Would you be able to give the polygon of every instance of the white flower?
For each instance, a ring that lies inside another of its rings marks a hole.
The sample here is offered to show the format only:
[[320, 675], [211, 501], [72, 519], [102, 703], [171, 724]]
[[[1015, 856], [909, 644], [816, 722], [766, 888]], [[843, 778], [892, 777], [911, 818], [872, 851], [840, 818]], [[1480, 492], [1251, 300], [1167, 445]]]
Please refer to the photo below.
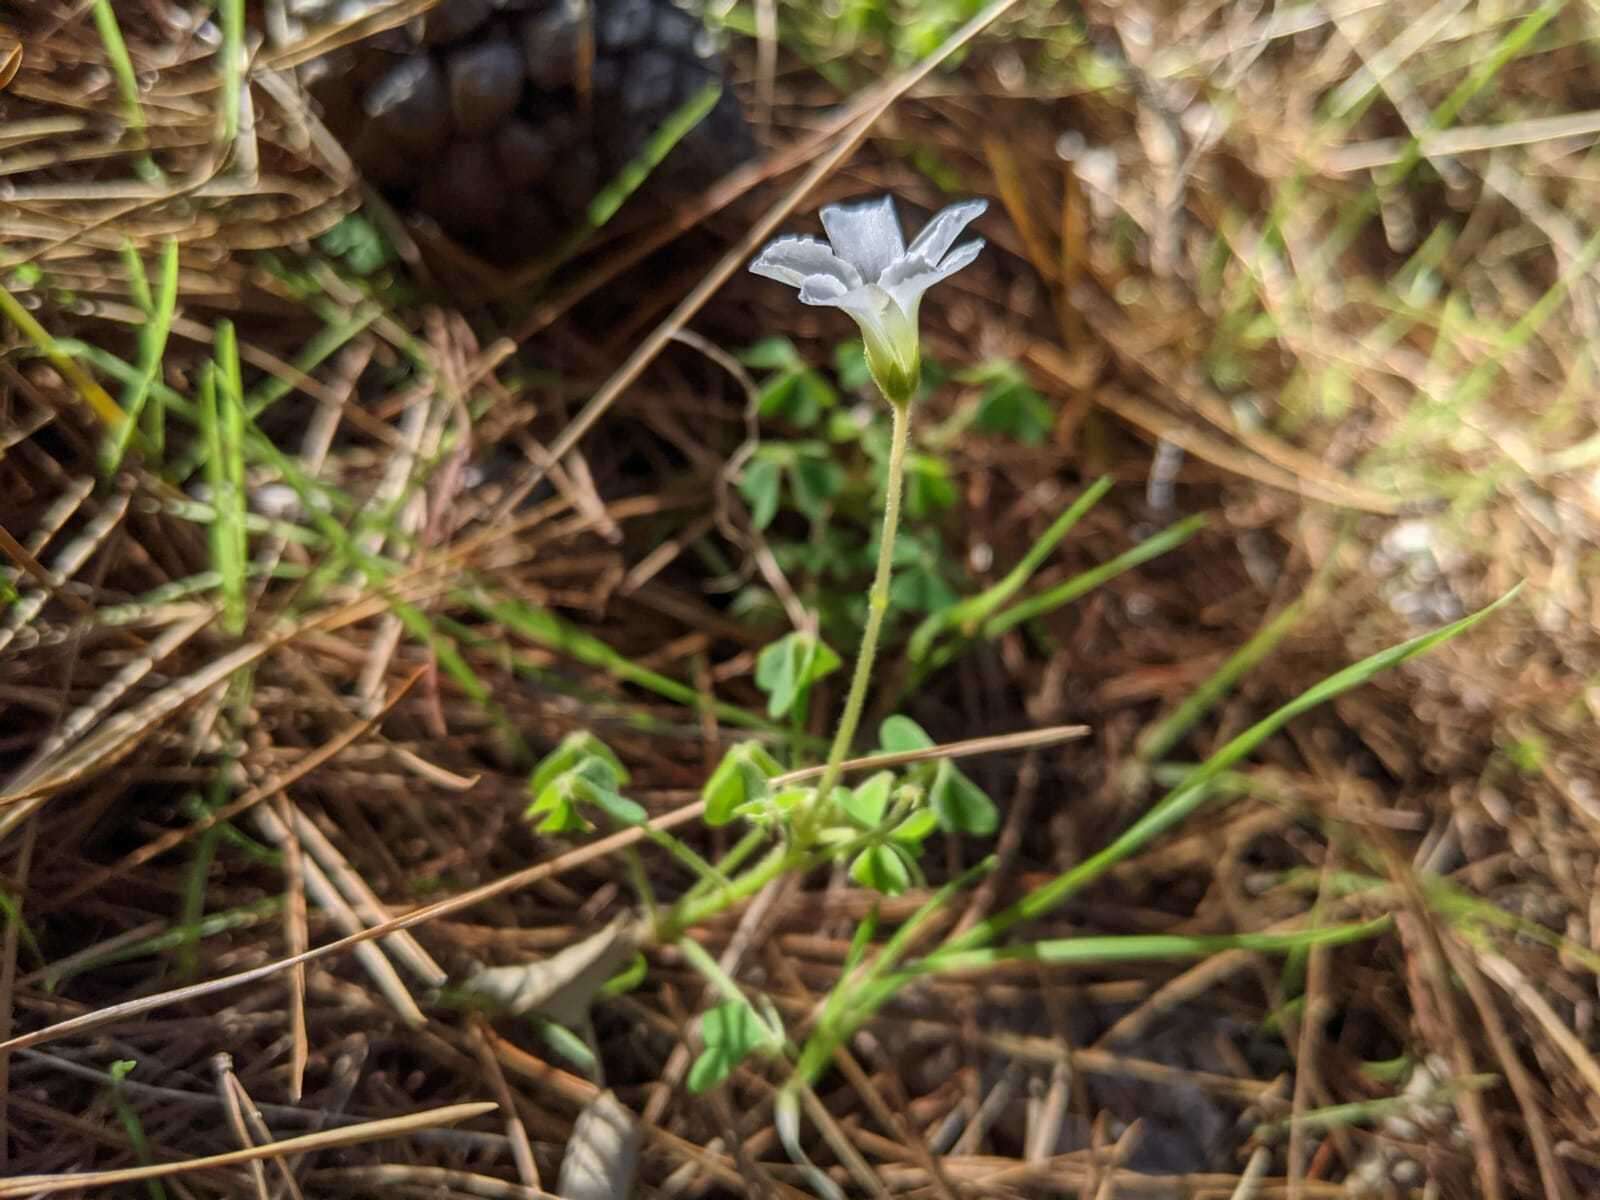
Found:
[[841, 308], [854, 318], [862, 331], [868, 366], [886, 397], [895, 403], [906, 403], [915, 391], [920, 371], [918, 311], [922, 295], [929, 287], [971, 263], [985, 245], [980, 238], [951, 249], [960, 232], [988, 206], [982, 199], [952, 204], [933, 217], [908, 248], [904, 243], [892, 196], [878, 199], [823, 207], [820, 214], [829, 242], [802, 236], [786, 236], [769, 243], [750, 267], [751, 272], [797, 287], [803, 303]]

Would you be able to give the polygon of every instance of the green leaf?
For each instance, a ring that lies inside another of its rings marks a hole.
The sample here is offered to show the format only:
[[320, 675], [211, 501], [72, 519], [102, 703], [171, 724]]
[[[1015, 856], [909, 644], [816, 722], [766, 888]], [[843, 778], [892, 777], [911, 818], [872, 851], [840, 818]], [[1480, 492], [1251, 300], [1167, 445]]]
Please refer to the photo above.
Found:
[[931, 809], [923, 808], [913, 813], [890, 831], [889, 836], [891, 840], [904, 845], [918, 847], [938, 826], [938, 818]]
[[845, 471], [829, 458], [815, 458], [807, 456], [798, 458], [791, 468], [795, 505], [803, 514], [814, 520], [820, 519], [830, 501], [842, 491], [845, 484]]
[[374, 223], [359, 214], [351, 213], [330, 229], [319, 239], [318, 244], [323, 251], [344, 261], [350, 270], [358, 276], [368, 276], [378, 271], [397, 257], [380, 230]]
[[867, 847], [857, 856], [850, 867], [850, 876], [854, 882], [889, 896], [901, 895], [910, 887], [911, 873], [902, 851], [893, 845], [880, 844]]
[[851, 820], [865, 830], [877, 829], [887, 808], [894, 777], [893, 772], [883, 771], [874, 775], [855, 789], [840, 789], [837, 798], [839, 806]]
[[596, 994], [597, 998], [612, 998], [636, 990], [646, 979], [648, 968], [648, 961], [642, 953], [635, 953], [634, 957], [624, 969], [606, 981]]
[[798, 371], [788, 370], [775, 375], [762, 384], [758, 392], [757, 409], [760, 416], [765, 419], [784, 417], [793, 421], [799, 387], [800, 375]]
[[888, 753], [904, 753], [933, 747], [936, 743], [914, 720], [901, 715], [894, 715], [885, 719], [880, 728], [879, 743], [882, 751]]
[[941, 827], [950, 832], [987, 836], [995, 833], [999, 823], [998, 810], [986, 794], [973, 783], [946, 758], [939, 763], [930, 792], [930, 803]]
[[775, 816], [787, 816], [800, 809], [809, 806], [815, 793], [813, 788], [797, 787], [783, 790], [775, 794], [769, 794], [741, 805], [735, 810], [734, 815], [755, 820]]
[[704, 1048], [689, 1072], [687, 1083], [691, 1094], [702, 1094], [724, 1081], [741, 1062], [753, 1052], [774, 1044], [774, 1036], [751, 1006], [743, 1000], [728, 1000], [711, 1009], [702, 1017], [701, 1031]]
[[811, 684], [841, 666], [840, 657], [813, 633], [794, 631], [766, 647], [758, 657], [755, 676], [757, 685], [768, 694], [768, 714], [774, 718], [780, 718], [794, 711], [803, 700]]
[[617, 824], [626, 827], [642, 825], [648, 820], [648, 813], [643, 807], [612, 790], [591, 784], [583, 793], [583, 800], [600, 809]]
[[956, 603], [958, 598], [953, 590], [937, 571], [921, 563], [898, 573], [892, 582], [890, 596], [893, 606], [902, 611], [928, 614], [940, 611]]
[[804, 364], [791, 340], [782, 336], [773, 336], [757, 342], [739, 354], [739, 361], [745, 366], [759, 370], [791, 370], [800, 368]]
[[553, 834], [584, 832], [592, 827], [579, 811], [580, 797], [579, 788], [583, 782], [574, 771], [569, 771], [546, 785], [525, 812], [525, 819], [531, 820], [542, 815], [536, 827], [539, 832]]
[[1019, 373], [1016, 378], [999, 380], [986, 389], [980, 401], [974, 421], [975, 427], [982, 432], [1010, 436], [1027, 445], [1041, 445], [1050, 436], [1054, 422], [1054, 414], [1048, 402], [1021, 378]]
[[753, 742], [744, 742], [731, 747], [712, 774], [702, 792], [707, 825], [719, 826], [730, 822], [741, 805], [766, 799], [769, 795], [768, 780], [781, 773], [782, 768], [762, 746]]
[[569, 734], [548, 754], [538, 763], [530, 777], [527, 790], [536, 797], [554, 779], [577, 766], [586, 758], [598, 758], [608, 763], [614, 772], [613, 788], [628, 781], [628, 773], [612, 750], [590, 732], [580, 730]]
[[739, 485], [740, 492], [750, 506], [752, 521], [758, 529], [764, 530], [771, 524], [778, 510], [781, 486], [782, 471], [778, 463], [768, 459], [756, 458], [744, 467]]
[[907, 510], [911, 517], [921, 520], [953, 506], [957, 498], [957, 489], [950, 477], [949, 467], [943, 460], [927, 454], [916, 453], [909, 456], [905, 466], [905, 495]]
[[868, 390], [871, 386], [871, 375], [866, 361], [864, 343], [858, 339], [842, 343], [836, 348], [834, 359], [835, 373], [842, 387], [848, 391], [857, 392]]

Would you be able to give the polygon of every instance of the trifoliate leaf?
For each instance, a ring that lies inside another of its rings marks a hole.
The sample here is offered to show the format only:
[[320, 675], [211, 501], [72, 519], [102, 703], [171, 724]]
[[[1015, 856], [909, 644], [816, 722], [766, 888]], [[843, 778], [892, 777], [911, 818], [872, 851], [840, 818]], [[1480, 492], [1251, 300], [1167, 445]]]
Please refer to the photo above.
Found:
[[849, 818], [863, 829], [872, 830], [878, 827], [886, 810], [894, 780], [892, 772], [884, 771], [876, 774], [854, 789], [838, 789], [837, 804]]
[[885, 719], [880, 728], [879, 744], [882, 751], [888, 753], [901, 753], [930, 748], [935, 745], [933, 739], [911, 718], [900, 715], [894, 715]]
[[868, 846], [857, 856], [850, 867], [850, 876], [854, 882], [889, 896], [901, 895], [909, 888], [911, 881], [910, 869], [899, 847], [887, 844]]
[[950, 477], [949, 467], [943, 460], [926, 454], [917, 453], [909, 456], [907, 461], [904, 486], [907, 511], [915, 519], [924, 519], [952, 506], [957, 498], [957, 489]]
[[809, 424], [796, 420], [795, 411], [801, 401], [800, 390], [800, 371], [787, 370], [773, 376], [760, 386], [757, 396], [757, 411], [761, 418], [769, 420], [782, 418], [801, 424]]
[[758, 370], [789, 370], [801, 366], [803, 361], [794, 345], [787, 337], [773, 336], [757, 342], [739, 354], [739, 360], [743, 365]]
[[766, 800], [769, 794], [768, 780], [782, 772], [782, 768], [761, 745], [747, 741], [730, 748], [709, 779], [702, 792], [705, 808], [705, 819], [708, 825], [719, 826], [732, 821], [741, 805]]
[[626, 827], [642, 825], [648, 820], [648, 813], [643, 807], [616, 792], [591, 784], [583, 796], [584, 801], [600, 809], [617, 824]]
[[581, 787], [592, 785], [581, 779], [575, 770], [569, 770], [545, 785], [525, 811], [524, 818], [529, 821], [539, 818], [536, 828], [539, 832], [553, 834], [584, 832], [592, 827], [578, 810], [582, 802]]
[[982, 836], [993, 834], [999, 825], [998, 811], [988, 796], [955, 767], [953, 763], [946, 759], [939, 763], [930, 792], [930, 803], [941, 827], [947, 831]]
[[841, 661], [838, 655], [814, 634], [806, 631], [794, 631], [766, 647], [758, 657], [755, 676], [757, 685], [768, 694], [768, 714], [777, 719], [792, 712], [803, 699], [812, 683], [840, 667]]
[[802, 456], [793, 464], [791, 471], [795, 508], [814, 521], [823, 515], [828, 505], [845, 487], [845, 474], [842, 468], [830, 458]]
[[599, 758], [608, 763], [615, 772], [615, 786], [628, 782], [628, 773], [612, 750], [590, 732], [580, 730], [567, 735], [556, 747], [538, 763], [530, 777], [527, 791], [536, 796], [555, 778], [571, 769], [587, 758]]
[[932, 810], [924, 808], [914, 812], [890, 831], [889, 836], [891, 840], [905, 845], [918, 847], [938, 826], [938, 818]]
[[749, 1004], [741, 1000], [728, 1000], [705, 1013], [701, 1021], [703, 1050], [691, 1068], [687, 1082], [690, 1093], [701, 1094], [723, 1082], [741, 1062], [753, 1052], [776, 1044], [777, 1038]]
[[1054, 414], [1048, 402], [1018, 375], [1014, 378], [997, 380], [986, 389], [979, 404], [973, 425], [982, 432], [1010, 436], [1027, 445], [1043, 445], [1053, 428]]
[[738, 489], [750, 507], [752, 521], [758, 529], [764, 530], [770, 525], [778, 512], [782, 478], [781, 466], [772, 460], [758, 457], [744, 466]]

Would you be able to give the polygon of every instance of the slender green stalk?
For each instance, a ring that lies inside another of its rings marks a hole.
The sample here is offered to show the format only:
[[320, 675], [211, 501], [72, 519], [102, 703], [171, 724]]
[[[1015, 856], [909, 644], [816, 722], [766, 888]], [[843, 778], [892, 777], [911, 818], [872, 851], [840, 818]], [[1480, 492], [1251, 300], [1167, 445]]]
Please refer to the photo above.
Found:
[[839, 781], [842, 764], [850, 749], [863, 712], [882, 623], [888, 607], [894, 545], [898, 526], [905, 454], [909, 440], [910, 400], [891, 401], [893, 426], [880, 545], [874, 582], [869, 597], [869, 610], [846, 703], [810, 813], [797, 825], [798, 843], [804, 847], [813, 838], [827, 810], [833, 790]]
[[779, 845], [770, 850], [764, 857], [745, 872], [731, 880], [728, 885], [679, 901], [658, 924], [655, 937], [659, 943], [668, 944], [677, 941], [686, 930], [753, 895], [788, 871], [802, 865], [812, 865], [809, 856], [796, 848]]

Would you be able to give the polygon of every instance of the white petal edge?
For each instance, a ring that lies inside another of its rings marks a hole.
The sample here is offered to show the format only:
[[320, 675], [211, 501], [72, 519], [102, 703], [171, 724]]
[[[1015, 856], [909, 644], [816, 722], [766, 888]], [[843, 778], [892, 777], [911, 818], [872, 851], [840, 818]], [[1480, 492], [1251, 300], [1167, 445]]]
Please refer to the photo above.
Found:
[[786, 236], [769, 243], [749, 268], [750, 272], [799, 288], [809, 277], [822, 276], [834, 278], [846, 289], [858, 286], [862, 283], [859, 273], [848, 263], [840, 259], [825, 242], [815, 238], [799, 236]]
[[906, 250], [907, 255], [920, 255], [931, 262], [939, 262], [966, 226], [988, 209], [988, 201], [980, 198], [949, 205], [931, 218]]
[[837, 306], [849, 293], [850, 289], [836, 278], [830, 275], [815, 274], [807, 277], [801, 282], [799, 298], [805, 304], [819, 306]]
[[905, 247], [892, 196], [886, 195], [878, 199], [858, 203], [828, 205], [821, 210], [821, 219], [834, 253], [860, 271], [864, 283], [874, 283], [890, 265], [904, 254]]
[[915, 319], [922, 295], [931, 287], [973, 262], [986, 244], [983, 239], [973, 239], [950, 252], [935, 268], [923, 257], [909, 254], [886, 273], [881, 285], [908, 317]]

